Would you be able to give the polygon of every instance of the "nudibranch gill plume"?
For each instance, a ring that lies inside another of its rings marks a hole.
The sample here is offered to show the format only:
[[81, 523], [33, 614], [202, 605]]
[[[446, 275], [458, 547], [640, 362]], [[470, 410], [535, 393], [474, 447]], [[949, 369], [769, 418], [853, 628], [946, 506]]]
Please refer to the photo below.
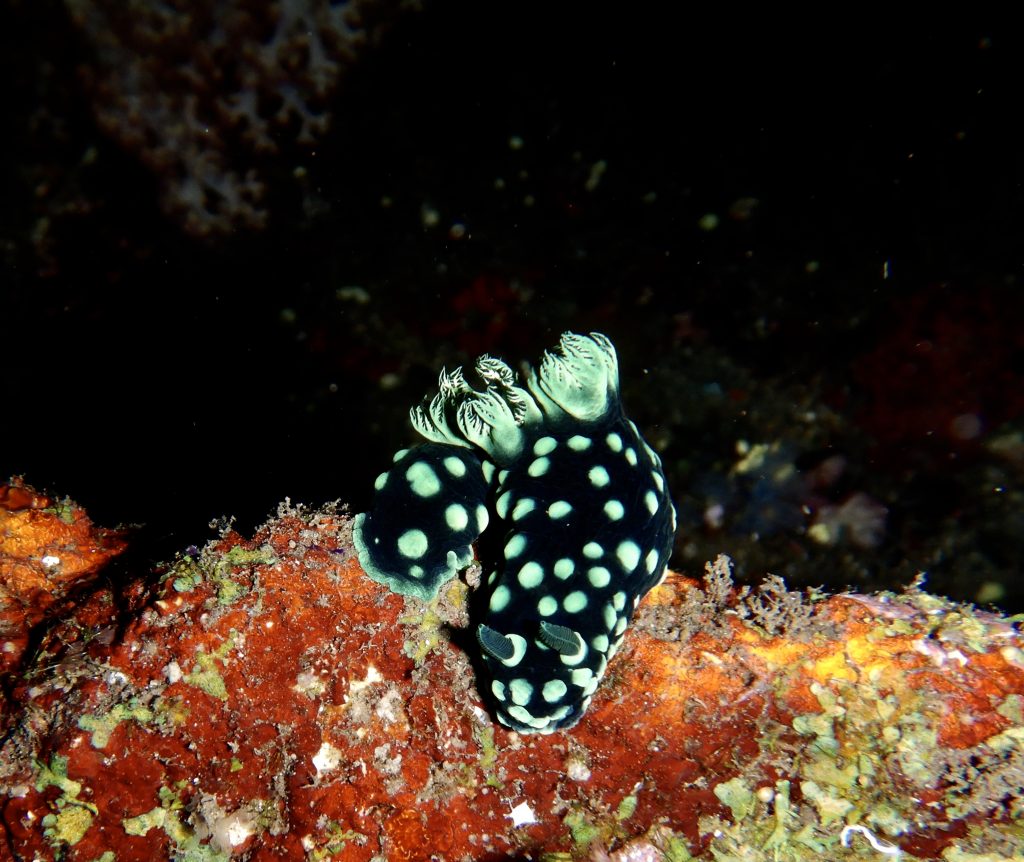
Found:
[[663, 579], [677, 524], [659, 457], [622, 412], [615, 348], [605, 335], [566, 333], [521, 385], [504, 361], [484, 355], [474, 367], [484, 389], [471, 387], [460, 370], [441, 373], [437, 395], [411, 412], [412, 425], [429, 442], [397, 453], [390, 470], [378, 476], [373, 510], [355, 518], [354, 537], [361, 565], [370, 577], [399, 593], [429, 599], [473, 559], [473, 545], [486, 529], [500, 558], [480, 588], [474, 622], [482, 676], [477, 686], [502, 724], [517, 731], [547, 733], [573, 726], [585, 712], [641, 598]]

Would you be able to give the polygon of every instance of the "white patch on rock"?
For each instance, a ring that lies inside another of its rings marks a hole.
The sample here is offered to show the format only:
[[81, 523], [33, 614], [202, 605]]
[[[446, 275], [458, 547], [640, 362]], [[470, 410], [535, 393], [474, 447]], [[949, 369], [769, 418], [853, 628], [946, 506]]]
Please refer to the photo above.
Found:
[[510, 813], [505, 816], [512, 820], [513, 828], [523, 825], [533, 824], [538, 822], [532, 809], [526, 801], [524, 801], [512, 808]]
[[342, 752], [327, 742], [323, 742], [317, 754], [313, 756], [312, 762], [317, 771], [318, 775], [335, 769], [340, 765]]

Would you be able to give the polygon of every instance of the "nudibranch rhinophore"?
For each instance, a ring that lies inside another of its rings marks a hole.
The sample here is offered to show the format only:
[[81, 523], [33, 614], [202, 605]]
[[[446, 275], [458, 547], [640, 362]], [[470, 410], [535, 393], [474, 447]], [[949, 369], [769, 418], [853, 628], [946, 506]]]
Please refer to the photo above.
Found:
[[641, 598], [664, 577], [677, 524], [659, 457], [622, 412], [615, 348], [605, 335], [565, 333], [555, 351], [545, 353], [538, 370], [531, 369], [523, 387], [505, 362], [485, 355], [475, 362], [483, 390], [470, 387], [460, 369], [441, 373], [438, 393], [426, 404], [411, 410], [412, 425], [430, 442], [396, 453], [392, 468], [378, 477], [373, 511], [356, 517], [353, 534], [361, 565], [370, 577], [399, 593], [429, 599], [473, 559], [473, 544], [485, 530], [497, 531], [501, 558], [487, 578], [475, 625], [485, 678], [477, 683], [501, 723], [520, 732], [549, 732], [573, 726], [585, 712]]

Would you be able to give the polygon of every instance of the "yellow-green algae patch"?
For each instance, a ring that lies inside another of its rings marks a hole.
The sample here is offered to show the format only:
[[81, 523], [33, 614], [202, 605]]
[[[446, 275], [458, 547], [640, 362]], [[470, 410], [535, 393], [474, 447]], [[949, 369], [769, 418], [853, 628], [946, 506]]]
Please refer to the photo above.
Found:
[[400, 623], [412, 630], [410, 637], [404, 641], [402, 648], [403, 653], [418, 665], [435, 649], [443, 643], [442, 630], [442, 619], [431, 606], [426, 606], [421, 613], [408, 615], [399, 619]]
[[165, 577], [177, 592], [190, 592], [204, 583], [209, 583], [216, 592], [218, 606], [229, 606], [249, 591], [249, 585], [238, 580], [237, 569], [274, 564], [279, 560], [269, 547], [263, 546], [250, 550], [237, 545], [221, 555], [207, 549], [198, 556], [187, 556], [179, 560]]
[[55, 786], [66, 796], [74, 798], [82, 791], [81, 783], [72, 779], [67, 776], [67, 769], [68, 757], [60, 755], [54, 755], [48, 765], [37, 761], [36, 791], [43, 792], [48, 786]]
[[399, 618], [407, 636], [403, 643], [402, 652], [419, 666], [431, 652], [447, 643], [449, 639], [447, 629], [451, 627], [461, 628], [467, 624], [467, 620], [459, 620], [459, 613], [464, 610], [468, 600], [469, 586], [457, 578], [445, 585], [438, 595], [426, 602], [411, 596], [405, 596], [406, 614]]
[[[699, 830], [710, 839], [709, 852], [719, 862], [765, 858], [800, 861], [822, 858], [879, 858], [900, 852], [894, 841], [913, 832], [933, 829], [966, 816], [1007, 817], [1004, 823], [987, 823], [985, 837], [1001, 832], [1000, 850], [1024, 843], [1024, 801], [1016, 791], [1024, 780], [1024, 697], [1010, 693], [992, 711], [1013, 724], [963, 751], [940, 741], [945, 704], [913, 674], [918, 658], [906, 664], [892, 659], [910, 649], [932, 662], [921, 672], [956, 675], [975, 661], [974, 656], [1000, 650], [1005, 661], [1018, 664], [999, 640], [1015, 634], [1003, 619], [911, 589], [903, 596], [853, 597], [857, 616], [871, 616], [871, 628], [846, 640], [839, 652], [806, 662], [793, 662], [787, 653], [758, 649], [782, 710], [806, 699], [782, 700], [783, 693], [800, 690], [808, 676], [818, 679], [802, 690], [810, 692], [819, 707], [788, 716], [789, 725], [804, 743], [793, 747], [783, 724], [758, 734], [759, 754], [742, 773], [712, 787], [716, 796], [729, 810], [732, 820], [716, 816], [701, 817]], [[968, 836], [942, 854], [948, 862], [992, 862], [1024, 858], [989, 853], [984, 836]], [[941, 801], [934, 806], [921, 806], [907, 785], [941, 790]], [[885, 644], [893, 638], [892, 653]]]
[[[711, 834], [714, 858], [726, 862], [749, 858], [751, 853], [768, 853], [778, 860], [802, 860], [839, 852], [843, 826], [860, 823], [879, 836], [896, 837], [909, 831], [916, 821], [913, 802], [892, 783], [891, 765], [898, 762], [901, 772], [929, 784], [920, 773], [936, 744], [934, 729], [921, 713], [921, 695], [903, 690], [894, 706], [879, 689], [873, 697], [863, 690], [866, 685], [835, 681], [831, 687], [813, 683], [811, 689], [822, 711], [793, 717], [792, 728], [807, 740], [787, 770], [793, 780], [781, 780], [765, 785], [763, 775], [737, 776], [714, 787], [715, 796], [730, 809], [732, 823], [713, 816], [701, 819], [701, 831]], [[762, 762], [771, 762], [773, 754], [762, 738]], [[799, 788], [798, 801], [793, 798], [793, 788]], [[776, 757], [782, 767], [782, 754]]]
[[64, 843], [71, 846], [75, 845], [86, 833], [92, 825], [94, 815], [92, 810], [81, 803], [67, 802], [62, 803], [58, 801], [58, 812], [45, 815], [42, 821], [44, 833], [53, 844]]
[[42, 822], [47, 839], [54, 845], [65, 844], [73, 846], [81, 839], [92, 825], [94, 816], [98, 811], [95, 805], [78, 798], [83, 789], [81, 783], [68, 777], [67, 772], [68, 757], [54, 755], [48, 765], [37, 761], [36, 790], [41, 792], [50, 786], [56, 786], [62, 794], [53, 802], [58, 811], [49, 813], [43, 817]]
[[845, 822], [845, 819], [854, 807], [853, 802], [827, 791], [812, 780], [807, 780], [800, 783], [801, 793], [816, 809], [823, 828], [828, 829], [838, 822]]
[[748, 786], [743, 779], [737, 776], [731, 780], [718, 784], [714, 789], [715, 796], [725, 805], [730, 808], [734, 821], [741, 821], [753, 812], [756, 800], [753, 790]]
[[196, 665], [194, 670], [183, 677], [184, 682], [194, 686], [212, 696], [225, 701], [229, 698], [226, 686], [217, 667], [217, 662], [226, 663], [227, 657], [234, 645], [236, 633], [233, 629], [230, 636], [214, 653], [208, 653], [200, 649], [196, 654]]
[[[665, 862], [689, 862], [694, 858], [684, 837], [664, 824], [652, 826], [645, 834], [638, 835], [619, 847], [614, 855], [614, 859]], [[574, 837], [579, 839], [573, 851], [550, 851], [541, 853], [539, 862], [577, 862], [582, 859], [610, 859], [602, 840], [600, 828], [585, 827], [574, 833]]]
[[361, 845], [366, 843], [367, 839], [365, 835], [354, 830], [345, 828], [336, 821], [327, 821], [324, 830], [326, 834], [321, 845], [308, 850], [306, 858], [311, 862], [322, 862], [322, 860], [328, 860], [343, 852], [345, 848], [351, 841]]
[[477, 764], [483, 773], [486, 786], [492, 787], [496, 789], [503, 789], [504, 783], [494, 770], [498, 760], [498, 753], [495, 741], [494, 728], [490, 725], [479, 727], [474, 727], [473, 734], [480, 748], [477, 758]]
[[623, 841], [629, 837], [628, 831], [623, 825], [635, 812], [639, 801], [635, 794], [629, 794], [621, 800], [613, 813], [609, 812], [595, 814], [581, 806], [574, 806], [563, 818], [563, 824], [568, 828], [576, 853], [582, 853], [596, 842], [604, 846]]
[[196, 834], [182, 822], [178, 813], [183, 807], [180, 797], [174, 791], [162, 787], [159, 791], [160, 804], [148, 812], [122, 820], [122, 827], [127, 835], [144, 836], [152, 829], [159, 829], [165, 833], [174, 846], [174, 858], [191, 862], [228, 862], [230, 854], [219, 850], [212, 845], [202, 843]]
[[152, 710], [139, 704], [135, 698], [127, 703], [115, 705], [107, 714], [92, 713], [81, 716], [78, 721], [78, 727], [83, 730], [91, 732], [91, 745], [97, 749], [104, 749], [108, 745], [110, 737], [121, 721], [132, 720], [143, 723], [153, 720], [154, 714]]

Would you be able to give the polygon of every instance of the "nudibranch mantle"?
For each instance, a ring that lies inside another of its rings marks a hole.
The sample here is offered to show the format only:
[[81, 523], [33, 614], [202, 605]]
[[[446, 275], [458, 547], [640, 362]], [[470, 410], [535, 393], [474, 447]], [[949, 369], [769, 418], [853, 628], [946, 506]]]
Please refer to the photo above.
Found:
[[522, 387], [506, 363], [486, 355], [476, 360], [476, 373], [486, 386], [481, 390], [471, 387], [460, 370], [441, 373], [437, 395], [411, 412], [412, 425], [430, 442], [397, 453], [392, 468], [378, 477], [373, 511], [356, 517], [353, 534], [361, 565], [370, 577], [399, 593], [429, 599], [473, 559], [473, 544], [485, 530], [496, 531], [500, 559], [481, 587], [475, 624], [483, 675], [477, 686], [502, 724], [517, 731], [548, 733], [574, 725], [585, 712], [641, 598], [663, 578], [677, 522], [660, 459], [622, 412], [615, 348], [605, 335], [564, 333], [555, 352], [546, 352], [538, 369], [531, 369]]

